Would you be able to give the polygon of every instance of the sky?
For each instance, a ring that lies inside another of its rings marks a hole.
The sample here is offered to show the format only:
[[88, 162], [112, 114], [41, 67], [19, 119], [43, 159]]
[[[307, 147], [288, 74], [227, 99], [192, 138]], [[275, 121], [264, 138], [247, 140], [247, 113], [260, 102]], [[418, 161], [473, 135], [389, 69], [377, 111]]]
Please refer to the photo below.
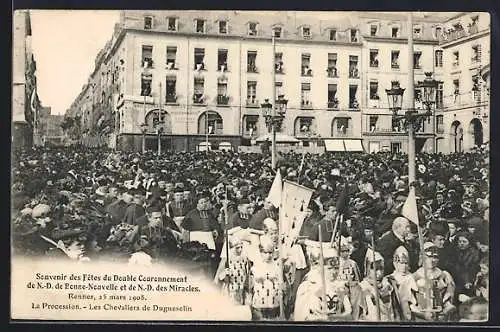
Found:
[[87, 81], [94, 68], [94, 61], [97, 54], [111, 38], [114, 26], [119, 20], [119, 11], [107, 10], [30, 10], [32, 30], [32, 47], [37, 67], [36, 73], [37, 81], [37, 92], [43, 106], [52, 106], [52, 114], [64, 114], [74, 100], [80, 92], [82, 87]]

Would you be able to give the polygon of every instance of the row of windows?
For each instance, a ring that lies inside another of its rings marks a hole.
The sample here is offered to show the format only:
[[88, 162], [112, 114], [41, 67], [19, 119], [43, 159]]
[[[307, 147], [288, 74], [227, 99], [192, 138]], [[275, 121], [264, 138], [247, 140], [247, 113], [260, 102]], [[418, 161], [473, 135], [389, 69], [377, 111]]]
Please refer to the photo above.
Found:
[[[204, 48], [194, 48], [194, 70], [206, 70], [205, 58], [206, 54]], [[328, 61], [326, 72], [328, 77], [338, 77], [337, 64], [337, 53], [328, 53], [327, 57]], [[142, 48], [142, 66], [146, 68], [153, 68], [153, 46], [145, 45]], [[167, 46], [166, 53], [166, 63], [167, 69], [178, 69], [176, 64], [177, 52], [177, 47], [173, 46]], [[229, 71], [228, 62], [228, 49], [219, 49], [217, 57], [217, 71]], [[311, 61], [311, 56], [308, 52], [301, 55], [301, 76], [312, 76]], [[258, 51], [247, 51], [247, 72], [258, 73], [257, 61]], [[354, 55], [349, 55], [349, 77], [354, 78], [359, 78], [358, 56]], [[369, 56], [369, 66], [372, 68], [380, 68], [379, 49], [370, 49]], [[275, 52], [275, 69], [276, 73], [284, 74], [285, 69], [285, 64], [282, 52]], [[390, 57], [391, 68], [396, 69], [400, 68], [400, 50], [392, 50]], [[414, 54], [414, 69], [422, 69], [422, 52], [417, 50]], [[435, 67], [443, 67], [443, 50], [435, 50]], [[480, 61], [481, 55], [481, 49], [480, 45], [474, 45], [473, 50], [472, 62]], [[459, 57], [458, 51], [453, 53], [454, 59], [453, 65], [458, 65]]]
[[[207, 70], [205, 62], [205, 48], [194, 48], [193, 70]], [[328, 61], [326, 72], [328, 77], [338, 77], [337, 64], [337, 53], [328, 53], [327, 57]], [[218, 49], [217, 60], [217, 71], [229, 71], [228, 60], [228, 49]], [[142, 46], [142, 66], [145, 68], [153, 68], [153, 46]], [[176, 62], [177, 54], [177, 48], [174, 46], [167, 46], [166, 55], [166, 63], [167, 69], [178, 69]], [[312, 76], [313, 74], [311, 67], [311, 56], [308, 52], [301, 54], [301, 76]], [[257, 60], [258, 51], [247, 51], [247, 72], [258, 73]], [[349, 77], [354, 78], [359, 78], [358, 55], [349, 55]], [[282, 74], [285, 72], [285, 64], [282, 52], [275, 52], [275, 72]]]
[[[482, 53], [481, 45], [473, 45], [471, 48], [472, 53], [471, 60], [471, 64], [473, 64], [477, 63], [481, 61]], [[459, 66], [460, 62], [460, 54], [458, 50], [452, 53], [453, 57], [452, 58], [452, 65], [455, 67]]]
[[[202, 18], [197, 18], [193, 20], [193, 32], [203, 34], [207, 33], [207, 20]], [[174, 32], [179, 32], [179, 17], [166, 17], [167, 31]], [[216, 20], [215, 22], [218, 34], [223, 34], [221, 35], [229, 34], [229, 20]], [[247, 22], [247, 36], [256, 36], [260, 35], [260, 24], [257, 22]], [[304, 25], [300, 27], [300, 34], [303, 39], [311, 39], [312, 37], [311, 27], [308, 25]], [[279, 25], [272, 26], [272, 35], [276, 38], [283, 38], [284, 34], [284, 27]], [[154, 29], [154, 16], [144, 16], [144, 29], [149, 30]], [[358, 29], [349, 29], [348, 38], [349, 41], [355, 43], [359, 42], [358, 33]], [[328, 39], [331, 41], [336, 41], [338, 36], [336, 28], [330, 28], [328, 31]]]
[[[195, 78], [193, 82], [194, 83], [193, 96], [193, 103], [203, 105], [207, 104], [205, 89], [205, 82], [204, 78]], [[177, 81], [176, 76], [166, 76], [166, 89], [161, 93], [165, 93], [165, 101], [168, 103], [177, 103], [177, 94], [176, 85]], [[217, 105], [229, 105], [231, 98], [228, 93], [228, 84], [226, 79], [218, 79], [217, 84]], [[257, 81], [247, 81], [247, 93], [246, 104], [250, 106], [259, 106], [259, 100], [257, 100]], [[301, 83], [301, 106], [305, 109], [312, 108], [311, 83]], [[337, 84], [327, 84], [328, 102], [328, 108], [337, 109], [339, 106], [339, 101], [337, 97]], [[152, 92], [152, 74], [143, 74], [141, 78], [141, 96], [151, 96]], [[349, 87], [349, 108], [354, 109], [359, 109], [358, 94], [358, 85], [351, 84]], [[283, 82], [275, 82], [275, 95], [279, 98], [285, 98]]]

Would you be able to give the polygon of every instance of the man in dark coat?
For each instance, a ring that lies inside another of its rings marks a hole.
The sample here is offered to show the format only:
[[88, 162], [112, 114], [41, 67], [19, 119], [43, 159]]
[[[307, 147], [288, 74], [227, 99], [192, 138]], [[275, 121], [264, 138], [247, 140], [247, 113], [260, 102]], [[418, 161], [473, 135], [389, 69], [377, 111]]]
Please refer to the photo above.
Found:
[[248, 228], [250, 219], [251, 219], [252, 215], [252, 213], [250, 205], [250, 201], [246, 198], [243, 198], [239, 200], [238, 205], [238, 211], [232, 214], [229, 219], [229, 228], [237, 227]]
[[130, 201], [128, 202], [127, 203], [124, 199], [123, 191], [122, 193], [121, 190], [117, 189], [117, 196], [115, 200], [110, 204], [106, 207], [106, 212], [108, 215], [110, 219], [112, 224], [114, 225], [118, 224], [123, 221], [125, 216], [126, 210]]
[[393, 256], [396, 249], [400, 246], [404, 246], [406, 237], [410, 232], [410, 221], [403, 217], [398, 217], [394, 219], [392, 226], [392, 230], [385, 233], [378, 241], [376, 246], [376, 250], [383, 256], [384, 260], [385, 270], [384, 270], [386, 274], [390, 274], [394, 271], [394, 267], [392, 261]]
[[220, 235], [221, 229], [219, 223], [217, 222], [217, 218], [211, 211], [211, 205], [208, 197], [203, 194], [199, 196], [198, 203], [196, 208], [188, 212], [181, 224], [182, 228], [188, 231], [202, 231], [206, 232], [211, 231], [215, 231]]
[[273, 219], [273, 220], [277, 221], [279, 217], [278, 214], [278, 209], [274, 207], [272, 203], [268, 200], [266, 199], [264, 202], [264, 207], [255, 214], [251, 219], [249, 223], [249, 227], [255, 229], [259, 230], [263, 230], [263, 223], [264, 219], [269, 218]]
[[137, 225], [142, 226], [148, 223], [148, 219], [147, 217], [145, 208], [143, 207], [145, 194], [143, 189], [137, 189], [130, 192], [133, 194], [133, 201], [129, 205], [126, 210], [123, 222], [133, 225]]

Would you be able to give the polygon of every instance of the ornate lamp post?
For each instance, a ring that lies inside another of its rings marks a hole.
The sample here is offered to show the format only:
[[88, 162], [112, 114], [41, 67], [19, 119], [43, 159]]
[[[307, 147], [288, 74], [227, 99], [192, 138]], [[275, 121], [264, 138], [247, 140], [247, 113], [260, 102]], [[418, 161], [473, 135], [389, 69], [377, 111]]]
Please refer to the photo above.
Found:
[[288, 100], [284, 99], [284, 95], [280, 95], [276, 101], [275, 100], [276, 106], [275, 108], [269, 101], [269, 99], [265, 99], [265, 102], [261, 106], [263, 114], [267, 128], [271, 130], [272, 134], [272, 169], [276, 169], [276, 131], [281, 129], [282, 124], [286, 114]]
[[142, 153], [144, 154], [146, 151], [146, 133], [148, 129], [148, 125], [146, 123], [142, 123], [140, 126], [142, 135]]
[[161, 153], [161, 135], [165, 129], [160, 125], [164, 123], [158, 120], [155, 123], [157, 138], [157, 153], [159, 157]]

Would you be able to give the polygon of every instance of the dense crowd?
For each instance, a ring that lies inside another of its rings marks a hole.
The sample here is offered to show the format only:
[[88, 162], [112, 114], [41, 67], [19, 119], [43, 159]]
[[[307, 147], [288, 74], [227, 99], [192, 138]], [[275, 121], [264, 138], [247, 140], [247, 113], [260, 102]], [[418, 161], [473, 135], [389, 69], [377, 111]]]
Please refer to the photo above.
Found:
[[106, 260], [148, 265], [157, 262], [177, 263], [193, 270], [202, 270], [237, 303], [250, 307], [253, 321], [269, 319], [343, 321], [454, 321], [483, 320], [487, 316], [489, 287], [489, 151], [485, 146], [468, 153], [452, 154], [417, 154], [416, 182], [412, 183], [417, 197], [419, 227], [400, 214], [408, 195], [407, 155], [386, 153], [298, 154], [280, 154], [277, 168], [283, 178], [314, 190], [300, 233], [287, 255], [280, 254], [279, 209], [267, 198], [276, 173], [271, 167], [269, 154], [245, 154], [233, 152], [185, 152], [159, 156], [149, 152], [142, 154], [69, 147], [14, 150], [12, 157], [12, 245], [14, 254], [83, 261]]

